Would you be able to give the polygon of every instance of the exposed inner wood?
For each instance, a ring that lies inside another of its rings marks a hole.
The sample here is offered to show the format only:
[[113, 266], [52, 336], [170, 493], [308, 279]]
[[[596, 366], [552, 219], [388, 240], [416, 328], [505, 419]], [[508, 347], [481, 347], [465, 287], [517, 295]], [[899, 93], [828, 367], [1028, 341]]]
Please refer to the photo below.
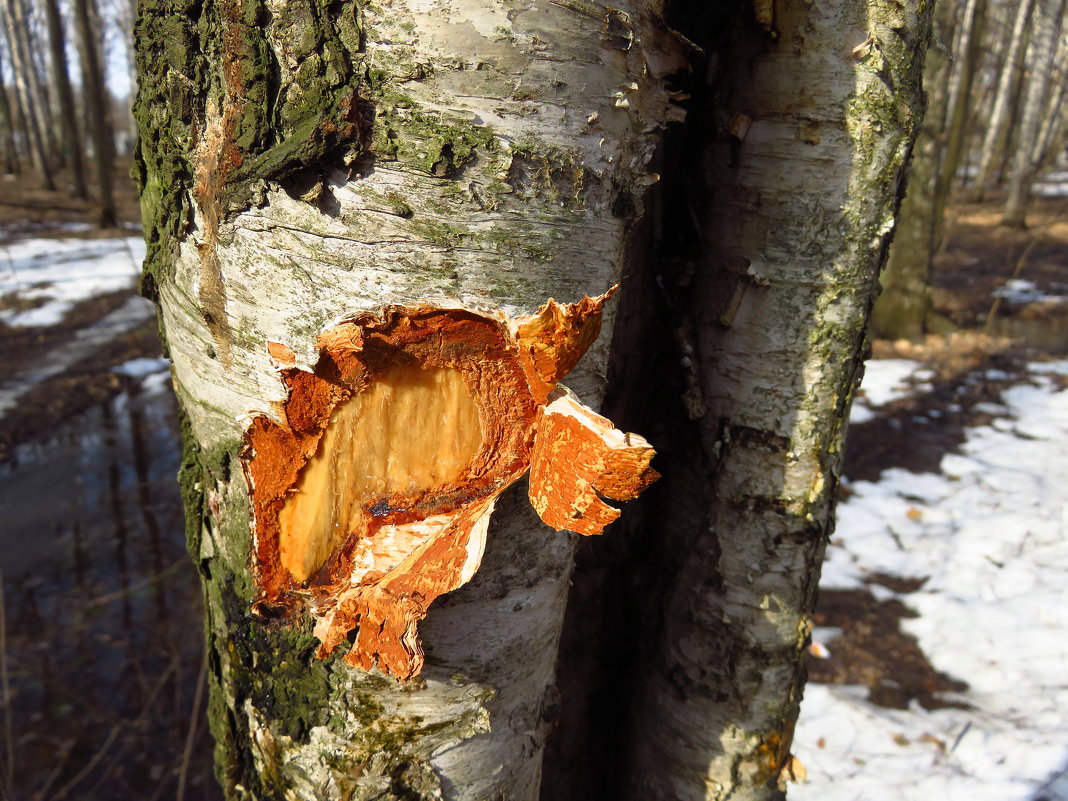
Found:
[[[314, 456], [306, 463], [293, 493], [288, 497], [279, 515], [279, 546], [281, 563], [297, 581], [304, 581], [319, 568], [349, 535], [366, 531], [375, 505], [396, 492], [409, 496], [455, 481], [472, 462], [483, 441], [478, 408], [459, 370], [406, 364], [393, 366], [377, 376], [367, 389], [342, 403], [332, 415]], [[375, 564], [377, 570], [388, 570], [396, 564]]]

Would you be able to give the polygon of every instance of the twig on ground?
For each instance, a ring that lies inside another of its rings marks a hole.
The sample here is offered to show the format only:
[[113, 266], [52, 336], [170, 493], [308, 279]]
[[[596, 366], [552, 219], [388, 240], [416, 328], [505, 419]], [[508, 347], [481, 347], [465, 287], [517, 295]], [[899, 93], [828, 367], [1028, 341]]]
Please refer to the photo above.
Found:
[[972, 726], [971, 721], [968, 721], [955, 739], [949, 750], [950, 755], [954, 752], [964, 737], [968, 732]]
[[203, 649], [203, 657], [194, 694], [192, 711], [179, 772], [176, 796], [176, 801], [184, 801], [188, 770], [194, 745], [196, 738], [200, 709], [205, 685], [208, 659], [208, 653], [206, 643]]
[[184, 555], [158, 573], [121, 590], [116, 591], [88, 600], [85, 604], [86, 609], [101, 605], [117, 600], [146, 588], [164, 579], [168, 574], [188, 561], [188, 557]]

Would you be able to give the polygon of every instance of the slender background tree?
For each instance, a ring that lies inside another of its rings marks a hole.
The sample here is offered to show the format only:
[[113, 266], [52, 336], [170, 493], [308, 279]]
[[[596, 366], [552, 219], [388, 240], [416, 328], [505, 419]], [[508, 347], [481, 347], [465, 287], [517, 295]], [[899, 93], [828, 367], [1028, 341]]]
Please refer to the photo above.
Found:
[[1043, 157], [1039, 149], [1043, 119], [1054, 116], [1047, 104], [1059, 41], [1061, 36], [1065, 6], [1064, 0], [1036, 0], [1034, 16], [1034, 33], [1028, 53], [1028, 79], [1011, 173], [1003, 220], [1006, 225], [1023, 228], [1030, 191]]
[[92, 143], [97, 186], [98, 224], [101, 228], [115, 228], [117, 223], [113, 186], [114, 158], [114, 142], [98, 34], [99, 28], [92, 23], [95, 13], [93, 0], [73, 0], [73, 7], [81, 69], [83, 89], [85, 93], [88, 127]]
[[[76, 0], [66, 4], [60, 0], [3, 0], [0, 51], [0, 126], [0, 151], [7, 175], [18, 172], [28, 163], [46, 191], [59, 191], [84, 202], [94, 195], [98, 227], [115, 228], [115, 135], [112, 119], [112, 103], [103, 45], [115, 25], [100, 19], [91, 0]], [[91, 154], [92, 178], [90, 182], [86, 161], [87, 148]]]
[[912, 176], [887, 269], [882, 278], [883, 292], [871, 324], [875, 336], [918, 339], [926, 332], [943, 333], [952, 329], [952, 323], [931, 313], [929, 282], [934, 261], [944, 245], [949, 201], [958, 189], [965, 188], [961, 199], [1002, 203], [1002, 221], [1005, 226], [1024, 228], [1032, 187], [1041, 171], [1053, 165], [1067, 145], [1065, 118], [1065, 79], [1068, 56], [1062, 1], [1017, 0], [991, 5], [982, 2], [947, 0], [938, 3], [936, 34], [924, 80], [929, 106], [926, 123], [911, 169]]
[[22, 131], [27, 140], [30, 157], [44, 187], [50, 190], [55, 188], [52, 173], [52, 164], [45, 137], [47, 125], [45, 114], [46, 100], [41, 89], [41, 76], [35, 68], [31, 55], [30, 35], [31, 30], [26, 17], [24, 0], [3, 0], [3, 12], [4, 28], [7, 40]]
[[58, 0], [42, 0], [47, 19], [52, 72], [60, 108], [59, 121], [63, 136], [64, 151], [71, 168], [75, 196], [81, 199], [88, 198], [88, 192], [83, 155], [83, 146], [80, 131], [77, 122], [78, 116], [70, 84], [63, 26], [59, 9]]

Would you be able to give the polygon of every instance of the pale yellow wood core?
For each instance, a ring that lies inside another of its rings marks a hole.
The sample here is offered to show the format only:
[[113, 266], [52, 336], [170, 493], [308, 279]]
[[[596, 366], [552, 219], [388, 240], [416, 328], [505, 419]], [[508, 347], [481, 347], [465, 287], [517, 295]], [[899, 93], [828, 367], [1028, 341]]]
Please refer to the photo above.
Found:
[[369, 388], [339, 406], [333, 414], [314, 455], [304, 467], [295, 488], [279, 514], [281, 564], [300, 582], [316, 571], [349, 534], [366, 529], [366, 507], [377, 498], [394, 493], [410, 494], [454, 481], [471, 462], [481, 445], [482, 437], [478, 409], [460, 372], [449, 368], [424, 369], [418, 366], [396, 366], [379, 375]]

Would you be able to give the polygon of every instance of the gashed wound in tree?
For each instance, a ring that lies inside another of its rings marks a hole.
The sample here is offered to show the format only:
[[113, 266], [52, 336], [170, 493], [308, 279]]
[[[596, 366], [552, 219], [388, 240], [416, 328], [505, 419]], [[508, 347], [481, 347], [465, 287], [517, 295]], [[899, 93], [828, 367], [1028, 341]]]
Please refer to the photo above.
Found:
[[299, 369], [289, 348], [279, 342], [268, 345], [289, 392], [276, 417], [256, 416], [247, 430], [243, 461], [255, 514], [254, 564], [261, 591], [260, 604], [295, 612], [310, 610], [324, 657], [358, 631], [346, 661], [365, 670], [376, 667], [403, 680], [418, 674], [424, 662], [415, 627], [436, 597], [467, 582], [479, 566], [493, 503], [503, 490], [531, 469], [530, 499], [544, 521], [555, 528], [596, 535], [620, 513], [600, 498], [632, 499], [659, 476], [649, 466], [655, 451], [641, 436], [620, 432], [558, 384], [596, 338], [607, 294], [566, 306], [549, 300], [535, 316], [513, 319], [460, 309], [387, 307], [381, 315], [362, 314], [321, 334], [318, 361], [313, 371]]

